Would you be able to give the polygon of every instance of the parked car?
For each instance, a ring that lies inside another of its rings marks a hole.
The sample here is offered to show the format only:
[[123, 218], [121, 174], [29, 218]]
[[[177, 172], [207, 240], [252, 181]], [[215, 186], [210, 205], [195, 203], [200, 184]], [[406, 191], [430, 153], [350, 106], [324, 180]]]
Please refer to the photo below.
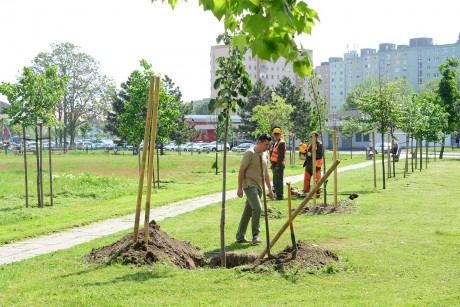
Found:
[[232, 150], [234, 152], [244, 152], [249, 149], [255, 146], [254, 145], [253, 143], [242, 143], [237, 146], [233, 147]]
[[185, 143], [180, 145], [175, 149], [178, 151], [187, 151], [187, 146], [188, 146], [192, 143]]
[[[211, 151], [215, 152], [216, 150], [221, 151], [223, 151], [224, 147], [224, 144], [220, 142], [221, 143], [217, 143], [215, 140], [207, 145], [202, 147], [202, 151]], [[226, 147], [228, 152], [230, 149], [230, 145], [226, 144], [228, 145]]]
[[198, 143], [200, 144], [196, 144], [196, 147], [194, 144], [193, 151], [197, 152], [201, 152], [206, 151], [208, 150], [203, 150], [204, 147], [210, 144], [208, 143]]
[[176, 150], [176, 145], [173, 141], [172, 143], [170, 143], [164, 146], [163, 149], [167, 151], [172, 151]]
[[391, 151], [391, 143], [385, 142], [387, 143], [383, 143], [383, 147], [384, 147], [382, 150], [382, 143], [376, 143], [375, 146], [374, 150], [376, 154], [382, 153], [384, 151], [386, 153], [388, 153], [388, 149], [389, 147]]
[[189, 143], [186, 147], [184, 151], [197, 151], [196, 149], [202, 146], [203, 142], [196, 142], [192, 143]]

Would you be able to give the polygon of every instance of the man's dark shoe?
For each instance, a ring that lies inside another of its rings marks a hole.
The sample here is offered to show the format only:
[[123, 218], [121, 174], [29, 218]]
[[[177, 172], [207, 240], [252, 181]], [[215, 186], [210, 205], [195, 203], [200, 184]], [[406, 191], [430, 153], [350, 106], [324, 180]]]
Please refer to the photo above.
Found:
[[282, 200], [285, 198], [282, 196], [278, 197], [276, 197], [276, 200]]
[[262, 241], [259, 236], [254, 236], [252, 242], [254, 244], [258, 244], [262, 243]]
[[238, 243], [249, 243], [252, 241], [247, 240], [246, 237], [243, 238], [236, 241]]

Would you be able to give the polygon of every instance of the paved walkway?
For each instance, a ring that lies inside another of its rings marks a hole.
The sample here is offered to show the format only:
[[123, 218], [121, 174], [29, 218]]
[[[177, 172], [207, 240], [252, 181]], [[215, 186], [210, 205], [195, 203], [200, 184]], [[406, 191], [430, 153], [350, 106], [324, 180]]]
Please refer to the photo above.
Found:
[[[0, 246], [0, 265], [11, 263], [34, 257], [40, 255], [72, 247], [79, 244], [88, 242], [96, 238], [122, 231], [133, 227], [134, 223], [134, 214], [120, 218], [116, 218], [107, 220], [82, 227], [71, 229], [63, 232], [4, 245]], [[153, 209], [151, 211], [150, 216], [157, 221], [176, 216], [206, 206], [216, 203], [221, 202], [223, 193], [219, 192], [210, 195], [184, 200]], [[361, 168], [371, 165], [373, 161], [370, 161], [338, 168], [338, 172]], [[294, 183], [303, 181], [304, 174], [295, 176], [287, 177], [283, 181]], [[236, 198], [237, 190], [232, 190], [226, 192], [226, 199]], [[142, 218], [145, 213], [141, 213]]]

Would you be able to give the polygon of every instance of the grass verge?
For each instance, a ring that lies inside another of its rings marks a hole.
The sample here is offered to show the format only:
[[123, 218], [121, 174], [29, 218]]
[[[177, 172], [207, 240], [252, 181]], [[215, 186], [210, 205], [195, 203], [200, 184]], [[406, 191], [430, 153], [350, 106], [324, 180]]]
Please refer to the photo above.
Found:
[[[354, 201], [352, 213], [310, 216], [302, 214], [294, 221], [296, 238], [335, 252], [341, 258], [338, 263], [317, 272], [304, 272], [293, 269], [282, 272], [268, 271], [263, 274], [245, 272], [239, 269], [214, 269], [204, 268], [192, 271], [175, 269], [161, 265], [145, 268], [118, 265], [108, 266], [86, 264], [83, 257], [93, 248], [108, 244], [120, 238], [125, 232], [105, 237], [68, 249], [0, 267], [0, 301], [4, 306], [47, 305], [165, 305], [186, 306], [207, 305], [240, 306], [254, 305], [275, 306], [283, 305], [352, 306], [456, 306], [460, 300], [460, 238], [458, 174], [460, 170], [460, 162], [455, 160], [443, 160], [432, 164], [426, 169], [412, 173], [406, 179], [401, 176], [402, 163], [398, 164], [397, 177], [388, 179], [386, 190], [373, 189], [371, 167], [339, 173], [340, 191], [358, 192], [361, 196]], [[220, 204], [215, 204], [180, 216], [160, 221], [161, 228], [174, 238], [188, 241], [201, 248], [203, 253], [210, 256], [219, 253], [219, 236]], [[233, 199], [227, 202], [226, 250], [241, 253], [260, 253], [264, 247], [234, 244], [234, 236], [245, 199]], [[270, 201], [269, 205], [277, 208], [284, 214], [283, 218], [269, 220], [272, 236], [286, 220], [286, 201]], [[273, 249], [280, 250], [291, 243], [287, 232]]]

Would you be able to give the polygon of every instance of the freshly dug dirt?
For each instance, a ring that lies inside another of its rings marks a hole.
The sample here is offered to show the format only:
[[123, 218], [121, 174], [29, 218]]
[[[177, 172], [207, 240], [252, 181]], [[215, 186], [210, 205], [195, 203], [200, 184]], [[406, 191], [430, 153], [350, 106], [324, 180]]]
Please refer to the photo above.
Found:
[[[258, 271], [264, 271], [264, 267], [272, 266], [277, 270], [296, 265], [300, 268], [310, 271], [315, 271], [324, 267], [330, 263], [338, 261], [338, 257], [333, 253], [308, 244], [302, 241], [297, 241], [297, 250], [295, 254], [295, 260], [293, 257], [293, 251], [292, 246], [288, 246], [282, 251], [276, 254], [272, 254], [257, 262], [258, 255], [233, 254], [234, 253], [227, 254], [226, 259], [226, 267], [231, 268], [246, 265], [251, 265], [245, 269], [247, 270]], [[212, 267], [220, 266], [220, 257], [212, 258], [209, 265]]]
[[144, 233], [143, 229], [139, 231], [138, 242], [134, 243], [132, 233], [127, 235], [113, 244], [92, 250], [88, 256], [89, 262], [100, 263], [108, 263], [117, 262], [125, 264], [144, 265], [149, 265], [158, 262], [180, 268], [194, 269], [206, 265], [205, 257], [201, 255], [196, 247], [185, 241], [180, 241], [170, 237], [166, 233], [161, 230], [159, 225], [152, 219], [149, 226], [149, 239], [146, 245], [143, 239]]
[[[87, 261], [94, 263], [118, 263], [135, 265], [140, 266], [150, 266], [154, 263], [160, 263], [179, 268], [193, 269], [207, 265], [211, 267], [220, 267], [220, 256], [207, 260], [204, 256], [200, 254], [198, 248], [185, 241], [180, 241], [170, 237], [160, 229], [159, 225], [153, 220], [150, 224], [149, 240], [147, 245], [143, 240], [143, 229], [139, 233], [138, 242], [133, 243], [133, 233], [129, 234], [112, 244], [100, 248], [94, 249], [86, 256]], [[296, 265], [301, 269], [305, 269], [309, 271], [315, 271], [327, 265], [332, 262], [337, 261], [338, 257], [332, 252], [298, 241], [297, 244], [297, 250], [295, 259], [293, 259], [293, 253], [291, 245], [287, 247], [282, 251], [256, 262], [258, 255], [254, 255], [229, 253], [226, 256], [226, 268], [232, 268], [246, 265], [245, 270], [251, 270], [255, 272], [261, 272], [266, 271], [268, 267], [275, 267], [277, 270]]]
[[342, 214], [351, 213], [355, 212], [357, 208], [354, 202], [347, 199], [342, 199], [338, 201], [337, 209], [333, 204], [326, 203], [326, 206], [322, 200], [317, 200], [316, 207], [310, 202], [303, 208], [300, 214], [314, 215], [325, 214], [331, 214], [333, 213], [338, 214]]

